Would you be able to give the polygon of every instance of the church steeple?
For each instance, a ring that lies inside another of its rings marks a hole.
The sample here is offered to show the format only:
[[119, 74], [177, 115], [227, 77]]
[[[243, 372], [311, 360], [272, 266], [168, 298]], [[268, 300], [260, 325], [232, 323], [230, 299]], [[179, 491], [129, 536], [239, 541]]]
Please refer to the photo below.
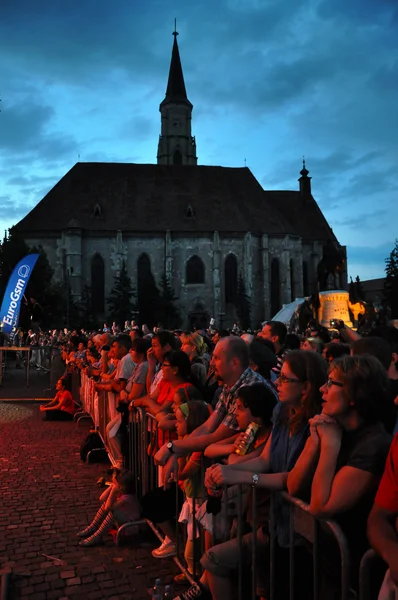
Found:
[[161, 115], [161, 134], [159, 139], [157, 160], [158, 164], [168, 164], [197, 165], [195, 138], [191, 134], [191, 122], [193, 106], [187, 96], [177, 39], [176, 22], [173, 34], [174, 38], [166, 95], [159, 108]]
[[307, 170], [304, 157], [303, 158], [303, 167], [301, 171], [300, 172], [301, 177], [299, 179], [300, 192], [302, 196], [311, 196], [311, 177], [308, 177], [309, 173], [309, 171]]

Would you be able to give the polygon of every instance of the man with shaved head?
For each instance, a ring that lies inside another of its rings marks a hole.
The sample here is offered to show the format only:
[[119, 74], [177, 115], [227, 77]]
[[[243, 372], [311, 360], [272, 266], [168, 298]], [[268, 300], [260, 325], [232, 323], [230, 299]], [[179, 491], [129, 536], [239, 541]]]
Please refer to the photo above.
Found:
[[[174, 462], [175, 457], [187, 455], [195, 451], [202, 451], [209, 445], [220, 440], [225, 439], [238, 432], [239, 428], [235, 414], [238, 391], [242, 386], [249, 386], [259, 382], [273, 390], [277, 399], [277, 393], [268, 381], [250, 368], [248, 347], [244, 340], [235, 336], [220, 338], [214, 350], [211, 362], [216, 376], [224, 384], [217, 404], [214, 411], [204, 424], [182, 440], [177, 440], [164, 445], [155, 455], [155, 459], [158, 464], [164, 465], [169, 459]], [[169, 470], [173, 470], [170, 463]]]

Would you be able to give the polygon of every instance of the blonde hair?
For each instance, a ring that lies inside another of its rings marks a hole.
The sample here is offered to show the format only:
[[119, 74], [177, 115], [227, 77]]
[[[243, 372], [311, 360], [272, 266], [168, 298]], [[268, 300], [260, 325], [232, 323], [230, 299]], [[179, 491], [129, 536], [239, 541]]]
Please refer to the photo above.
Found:
[[196, 332], [194, 333], [188, 333], [182, 334], [180, 338], [182, 343], [183, 344], [187, 344], [191, 345], [195, 347], [198, 355], [200, 356], [206, 352], [207, 352], [207, 347], [202, 336]]

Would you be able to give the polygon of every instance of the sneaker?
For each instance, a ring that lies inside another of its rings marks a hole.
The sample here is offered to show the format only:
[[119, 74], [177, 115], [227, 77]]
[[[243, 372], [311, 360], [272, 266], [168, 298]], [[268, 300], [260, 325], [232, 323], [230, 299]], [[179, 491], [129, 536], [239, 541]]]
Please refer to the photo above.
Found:
[[206, 600], [211, 598], [211, 596], [203, 587], [196, 583], [187, 590], [172, 600], [198, 600], [196, 599]]
[[160, 547], [152, 551], [152, 556], [156, 558], [164, 558], [171, 557], [176, 555], [176, 547], [174, 543], [167, 536], [162, 543]]

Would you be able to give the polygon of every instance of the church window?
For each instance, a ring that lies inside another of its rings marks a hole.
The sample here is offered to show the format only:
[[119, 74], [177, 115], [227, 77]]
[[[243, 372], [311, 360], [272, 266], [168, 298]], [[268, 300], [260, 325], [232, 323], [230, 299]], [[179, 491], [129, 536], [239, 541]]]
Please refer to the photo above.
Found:
[[186, 266], [186, 284], [205, 284], [205, 267], [203, 262], [199, 256], [194, 255], [187, 261]]
[[280, 275], [279, 262], [277, 258], [274, 258], [271, 263], [271, 317], [274, 317], [281, 307], [280, 300]]
[[94, 208], [93, 215], [94, 213], [94, 217], [98, 218], [101, 217], [101, 213], [102, 213], [100, 205], [97, 203]]
[[99, 314], [104, 312], [105, 308], [105, 268], [103, 259], [100, 254], [96, 254], [91, 261], [91, 286], [92, 308], [94, 315]]
[[186, 212], [185, 216], [188, 218], [193, 218], [194, 214], [194, 212], [192, 208], [193, 207], [189, 205], [187, 209], [186, 208]]
[[304, 260], [302, 264], [303, 282], [303, 293], [304, 297], [309, 295], [309, 291], [308, 272], [308, 263]]
[[225, 303], [235, 303], [237, 295], [238, 279], [238, 270], [237, 259], [234, 254], [230, 253], [226, 258], [224, 267], [225, 291]]
[[176, 165], [182, 165], [182, 155], [180, 151], [181, 150], [176, 149], [174, 152], [173, 159], [173, 164]]
[[296, 295], [295, 287], [294, 270], [294, 263], [293, 259], [290, 259], [289, 267], [290, 273], [290, 281], [291, 295], [291, 299], [292, 303], [295, 299]]
[[151, 268], [151, 264], [149, 256], [145, 253], [142, 253], [138, 259], [137, 264], [137, 278], [138, 288], [146, 283], [148, 279], [152, 275]]

